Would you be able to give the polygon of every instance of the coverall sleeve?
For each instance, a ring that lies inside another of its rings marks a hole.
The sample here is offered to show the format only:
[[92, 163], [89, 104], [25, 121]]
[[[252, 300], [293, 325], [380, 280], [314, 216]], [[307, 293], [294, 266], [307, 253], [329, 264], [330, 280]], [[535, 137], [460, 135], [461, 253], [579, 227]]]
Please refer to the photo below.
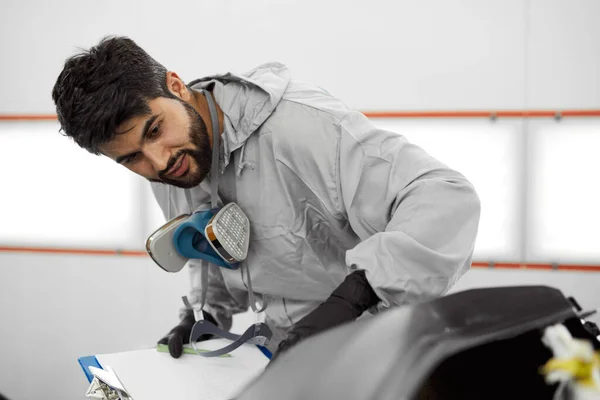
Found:
[[361, 242], [346, 253], [346, 263], [350, 270], [365, 270], [367, 279], [380, 299], [379, 310], [392, 306], [428, 300], [443, 295], [470, 267], [480, 218], [480, 201], [473, 187], [464, 176], [434, 158], [399, 134], [381, 129], [360, 113], [352, 113], [340, 122], [341, 138], [339, 149], [338, 187], [342, 205], [351, 225]]
[[[232, 318], [234, 314], [248, 311], [249, 306], [248, 297], [248, 293], [240, 290], [230, 289], [226, 286], [220, 267], [214, 265], [209, 263], [208, 285], [206, 301], [204, 310], [213, 316], [223, 330], [229, 330], [232, 325]], [[174, 201], [170, 201], [168, 197], [176, 189], [167, 190], [166, 185], [153, 184], [152, 189], [155, 197], [166, 219], [173, 218], [184, 213], [191, 213], [187, 206], [185, 210], [177, 210]], [[189, 272], [190, 288], [188, 295], [189, 302], [194, 305], [201, 303], [201, 289], [202, 260], [189, 260], [186, 266]], [[180, 319], [184, 319], [186, 310], [183, 306], [179, 312]], [[199, 210], [210, 208], [210, 203], [204, 205], [197, 208]]]

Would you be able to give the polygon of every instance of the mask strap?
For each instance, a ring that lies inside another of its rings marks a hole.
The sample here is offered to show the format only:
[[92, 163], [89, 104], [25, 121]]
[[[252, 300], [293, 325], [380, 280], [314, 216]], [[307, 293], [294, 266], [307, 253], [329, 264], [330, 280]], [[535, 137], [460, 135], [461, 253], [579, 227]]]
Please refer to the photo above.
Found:
[[197, 321], [203, 320], [204, 318], [202, 311], [206, 302], [208, 286], [209, 263], [205, 260], [201, 260], [201, 298], [200, 307], [194, 307], [188, 300], [187, 296], [183, 296], [182, 300], [186, 308], [193, 310], [195, 319]]
[[[213, 140], [212, 145], [211, 176], [211, 208], [214, 209], [218, 207], [218, 181], [219, 173], [220, 133], [218, 121], [218, 115], [215, 103], [211, 93], [204, 90], [200, 91], [206, 98], [211, 119], [212, 129], [212, 136]], [[207, 297], [209, 266], [207, 261], [203, 260], [202, 264], [201, 279], [201, 304], [203, 309]]]
[[167, 185], [168, 204], [167, 205], [167, 221], [170, 221], [171, 219], [172, 212], [171, 211], [171, 185]]
[[[204, 320], [202, 310], [206, 301], [208, 286], [209, 262], [202, 260], [201, 269], [201, 304], [199, 310], [193, 307], [184, 295], [183, 300], [186, 307], [193, 309], [196, 321], [193, 327], [190, 336], [190, 342], [197, 354], [206, 357], [214, 357], [229, 353], [245, 343], [260, 345], [264, 345], [268, 343], [272, 335], [270, 328], [264, 323], [257, 323], [248, 328], [242, 335], [236, 335], [223, 330], [209, 322]], [[220, 137], [220, 133], [218, 125], [218, 116], [215, 104], [211, 93], [201, 90], [202, 94], [206, 97], [211, 118], [213, 138], [212, 149], [211, 178], [211, 206], [213, 209], [218, 208], [218, 188]], [[204, 352], [199, 352], [195, 347], [195, 342], [204, 334], [211, 334], [223, 337], [234, 341], [229, 345], [219, 350]], [[257, 310], [254, 294], [251, 288], [251, 282], [248, 269], [246, 267], [250, 298], [252, 309], [257, 313], [262, 312], [266, 306], [266, 302], [261, 310]], [[195, 212], [192, 206], [192, 198], [190, 190], [186, 188], [185, 193], [187, 202], [191, 213]]]
[[[219, 165], [219, 160], [220, 134], [219, 130], [217, 109], [211, 93], [201, 89], [201, 92], [206, 98], [211, 119], [213, 143], [212, 144], [211, 182], [211, 208], [218, 208], [218, 187]], [[201, 305], [199, 309], [192, 307], [187, 298], [183, 297], [184, 304], [189, 308], [193, 308], [196, 321], [203, 320], [202, 310], [206, 301], [208, 286], [208, 282], [209, 266], [207, 261], [202, 260], [201, 269]], [[191, 215], [194, 211], [192, 197], [190, 189], [184, 189], [185, 195]]]
[[212, 128], [212, 136], [213, 140], [212, 147], [211, 182], [211, 207], [214, 209], [218, 207], [218, 185], [220, 142], [220, 135], [217, 110], [211, 93], [203, 90], [201, 92], [206, 98], [211, 118]]
[[[224, 330], [204, 319], [202, 310], [206, 300], [208, 281], [208, 261], [202, 261], [201, 282], [201, 305], [199, 309], [193, 307], [189, 302], [186, 296], [182, 298], [186, 307], [193, 310], [196, 321], [192, 328], [190, 335], [189, 342], [196, 353], [204, 357], [217, 357], [231, 352], [244, 344], [253, 344], [258, 346], [264, 352], [262, 346], [266, 346], [272, 337], [272, 330], [264, 323], [258, 321], [247, 329], [241, 336]], [[232, 343], [222, 348], [212, 351], [199, 351], [196, 347], [196, 341], [202, 336], [207, 334], [217, 336], [231, 340]], [[263, 310], [256, 311], [256, 307], [254, 304], [254, 296], [250, 289], [250, 297], [253, 303], [253, 310], [258, 313]], [[270, 359], [270, 355], [264, 354]]]
[[[211, 93], [203, 91], [203, 93], [207, 100], [211, 117], [213, 129], [213, 150], [211, 180], [211, 200], [213, 203], [213, 208], [217, 208], [216, 200], [217, 196], [218, 182], [217, 180], [218, 176], [219, 144], [220, 134], [215, 134], [218, 130], [218, 121], [216, 109]], [[249, 299], [253, 312], [258, 313], [263, 312], [266, 308], [266, 302], [263, 297], [263, 304], [259, 309], [256, 304], [256, 299], [252, 287], [251, 279], [248, 267], [243, 262], [241, 269], [246, 271], [247, 282], [249, 294]], [[232, 189], [233, 191], [233, 198], [237, 200], [236, 184], [234, 184]]]
[[192, 198], [191, 191], [188, 189], [184, 189], [184, 191], [189, 210], [190, 214], [194, 213]]
[[[267, 345], [272, 337], [272, 331], [266, 324], [258, 321], [247, 329], [241, 336], [224, 330], [204, 319], [202, 310], [206, 301], [208, 283], [209, 263], [203, 259], [201, 267], [201, 304], [200, 308], [193, 307], [185, 295], [182, 299], [186, 307], [194, 311], [195, 322], [190, 333], [189, 343], [196, 353], [204, 357], [217, 357], [231, 352], [244, 344], [253, 344], [258, 346], [264, 352], [263, 347]], [[196, 348], [196, 341], [202, 336], [207, 334], [217, 336], [231, 340], [232, 343], [222, 348], [212, 351], [201, 351]], [[254, 301], [253, 293], [250, 291], [251, 300]], [[270, 359], [270, 355], [264, 354]], [[256, 311], [254, 304], [252, 308]]]
[[209, 262], [205, 260], [202, 260], [201, 267], [201, 309], [203, 309], [206, 302], [208, 287], [209, 264]]
[[[240, 270], [242, 281], [244, 283], [244, 270], [246, 274], [246, 286], [248, 290], [249, 294], [249, 301], [253, 312], [257, 314], [262, 312], [266, 309], [267, 305], [267, 298], [263, 294], [262, 301], [262, 306], [258, 307], [255, 295], [253, 291], [250, 273], [248, 267], [245, 262], [242, 261]], [[232, 196], [234, 201], [237, 201], [237, 191], [236, 184], [234, 184], [231, 189], [232, 191]]]
[[246, 273], [247, 287], [249, 295], [249, 301], [253, 312], [257, 314], [262, 312], [267, 308], [267, 303], [266, 296], [263, 295], [262, 304], [260, 308], [257, 306], [257, 301], [252, 288], [251, 278], [249, 268], [243, 263], [241, 267], [242, 279], [243, 281], [243, 272], [245, 269]]
[[[207, 100], [209, 111], [211, 117], [213, 142], [212, 145], [211, 184], [211, 208], [218, 208], [218, 201], [219, 149], [219, 145], [220, 134], [218, 126], [218, 115], [214, 101], [210, 93], [203, 90], [201, 92]], [[201, 302], [200, 311], [202, 310], [206, 302], [208, 282], [209, 266], [207, 261], [202, 260], [201, 269]], [[191, 192], [189, 189], [185, 189], [186, 200], [191, 213], [195, 212], [194, 211]], [[197, 321], [203, 319], [202, 313], [194, 309], [195, 318]], [[192, 308], [186, 298], [183, 299], [186, 306]]]
[[[252, 344], [260, 346], [264, 346], [268, 344], [272, 336], [272, 330], [264, 323], [256, 323], [251, 326], [241, 335], [237, 335], [223, 330], [206, 321], [199, 321], [193, 326], [190, 338], [190, 344], [197, 354], [206, 357], [217, 357], [231, 352], [244, 344]], [[220, 349], [209, 351], [199, 351], [195, 346], [196, 342], [201, 336], [207, 334], [218, 336], [234, 341], [232, 343]]]

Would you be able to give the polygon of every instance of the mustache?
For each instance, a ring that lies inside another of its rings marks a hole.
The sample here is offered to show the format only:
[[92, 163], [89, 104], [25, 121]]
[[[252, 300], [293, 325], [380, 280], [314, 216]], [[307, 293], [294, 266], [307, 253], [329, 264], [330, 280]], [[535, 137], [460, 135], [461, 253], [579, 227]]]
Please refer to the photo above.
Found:
[[176, 154], [170, 158], [168, 163], [164, 170], [163, 170], [158, 173], [158, 177], [163, 181], [166, 176], [168, 171], [172, 169], [175, 165], [182, 155], [188, 154], [193, 156], [193, 151], [192, 151], [188, 149], [183, 149], [179, 151]]

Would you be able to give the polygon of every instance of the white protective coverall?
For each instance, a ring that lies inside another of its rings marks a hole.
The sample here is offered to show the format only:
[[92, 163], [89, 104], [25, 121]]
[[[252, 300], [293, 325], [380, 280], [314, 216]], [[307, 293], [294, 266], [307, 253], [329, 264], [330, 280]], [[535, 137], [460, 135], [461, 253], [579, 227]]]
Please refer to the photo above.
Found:
[[[251, 238], [245, 267], [249, 268], [254, 294], [267, 299], [266, 321], [275, 332], [275, 346], [288, 328], [323, 302], [350, 272], [357, 269], [365, 270], [367, 279], [381, 301], [376, 309], [431, 299], [445, 293], [470, 266], [480, 215], [480, 202], [475, 190], [465, 177], [432, 157], [400, 134], [379, 128], [361, 113], [347, 108], [344, 103], [317, 86], [291, 79], [288, 67], [278, 63], [267, 63], [243, 75], [229, 73], [202, 78], [193, 88], [210, 88], [224, 115], [220, 156], [219, 197], [223, 205], [233, 200], [246, 212], [251, 224]], [[230, 329], [232, 314], [248, 310], [248, 291], [242, 271], [210, 266], [206, 311], [213, 315], [224, 329]], [[210, 209], [210, 176], [191, 191], [193, 210], [189, 207], [184, 190], [159, 183], [152, 183], [153, 192], [167, 219], [190, 211]], [[198, 303], [200, 298], [200, 259], [188, 262], [192, 285], [189, 301]]]

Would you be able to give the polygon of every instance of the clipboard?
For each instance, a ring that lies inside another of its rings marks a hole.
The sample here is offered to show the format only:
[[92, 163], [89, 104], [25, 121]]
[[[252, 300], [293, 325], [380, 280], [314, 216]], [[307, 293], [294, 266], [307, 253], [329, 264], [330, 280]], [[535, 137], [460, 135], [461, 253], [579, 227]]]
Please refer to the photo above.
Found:
[[[157, 347], [148, 349], [83, 357], [77, 359], [90, 385], [86, 397], [94, 399], [103, 399], [103, 397], [90, 397], [94, 395], [106, 397], [111, 400], [163, 400], [167, 398], [172, 400], [196, 398], [220, 400], [233, 398], [262, 373], [269, 361], [261, 349], [254, 345], [244, 344], [233, 352], [221, 357], [205, 358], [184, 350], [184, 354], [178, 359], [174, 359], [166, 352]], [[212, 339], [201, 343], [204, 350], [209, 351], [218, 349], [230, 342], [225, 339]]]

